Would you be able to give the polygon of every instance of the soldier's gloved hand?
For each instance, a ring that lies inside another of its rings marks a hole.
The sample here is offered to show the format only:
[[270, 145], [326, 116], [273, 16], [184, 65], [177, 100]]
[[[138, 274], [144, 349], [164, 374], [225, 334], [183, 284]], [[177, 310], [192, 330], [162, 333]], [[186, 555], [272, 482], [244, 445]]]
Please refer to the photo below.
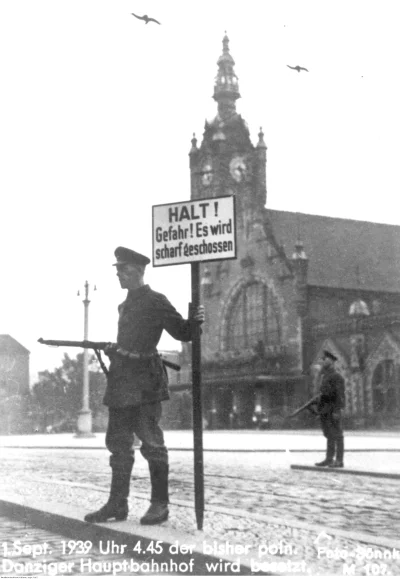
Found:
[[205, 319], [205, 309], [203, 305], [201, 305], [197, 307], [192, 309], [190, 316], [190, 320], [196, 322], [200, 324], [204, 323]]
[[104, 349], [104, 353], [110, 358], [114, 355], [117, 348], [117, 344], [111, 342], [107, 344]]

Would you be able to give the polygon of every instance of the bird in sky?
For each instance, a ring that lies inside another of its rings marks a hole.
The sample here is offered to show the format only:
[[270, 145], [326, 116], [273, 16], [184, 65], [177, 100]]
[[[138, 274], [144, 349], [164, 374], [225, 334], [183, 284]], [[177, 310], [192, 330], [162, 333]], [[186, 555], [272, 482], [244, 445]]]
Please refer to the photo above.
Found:
[[307, 68], [301, 67], [298, 65], [294, 67], [293, 67], [289, 65], [286, 66], [294, 70], [297, 70], [299, 73], [301, 70], [305, 70], [303, 71], [309, 72]]
[[148, 16], [148, 15], [139, 16], [133, 13], [132, 14], [132, 15], [141, 20], [144, 20], [146, 25], [147, 24], [150, 22], [154, 22], [160, 25], [161, 23], [157, 20]]

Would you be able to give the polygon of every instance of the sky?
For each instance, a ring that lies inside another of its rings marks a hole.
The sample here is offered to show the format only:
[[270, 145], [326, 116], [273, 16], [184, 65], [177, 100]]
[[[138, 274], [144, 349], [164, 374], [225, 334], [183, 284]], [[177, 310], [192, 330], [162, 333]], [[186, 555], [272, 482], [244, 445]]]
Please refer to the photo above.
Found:
[[[400, 191], [400, 88], [398, 68], [400, 46], [398, 2], [381, 0], [260, 0], [240, 1], [90, 0], [0, 0], [0, 177], [1, 213], [0, 244], [2, 275], [0, 294], [0, 334], [10, 334], [30, 351], [31, 383], [39, 371], [58, 367], [64, 351], [37, 344], [37, 338], [82, 340], [84, 331], [83, 285], [89, 281], [89, 339], [115, 341], [117, 326], [117, 305], [125, 299], [112, 266], [115, 247], [122, 245], [151, 256], [152, 205], [190, 200], [189, 151], [193, 132], [201, 142], [205, 119], [213, 119], [217, 109], [212, 94], [224, 33], [228, 35], [241, 95], [236, 108], [248, 124], [253, 144], [262, 125], [267, 146], [267, 206], [276, 209], [400, 225], [397, 208]], [[157, 291], [162, 291], [185, 317], [190, 299], [190, 265], [147, 269], [146, 281]], [[167, 335], [160, 341], [160, 349], [180, 349], [180, 345]], [[130, 13], [151, 15], [162, 23], [143, 23]], [[291, 70], [286, 65], [306, 67], [308, 72]], [[73, 357], [79, 351], [67, 350]]]

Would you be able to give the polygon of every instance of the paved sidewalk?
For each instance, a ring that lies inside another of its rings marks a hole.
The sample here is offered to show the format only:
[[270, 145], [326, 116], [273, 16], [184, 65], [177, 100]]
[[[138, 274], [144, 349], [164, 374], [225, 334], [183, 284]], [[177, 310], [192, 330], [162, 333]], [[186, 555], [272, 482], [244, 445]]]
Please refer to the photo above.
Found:
[[[205, 535], [199, 531], [195, 537], [176, 531], [172, 535], [167, 526], [143, 527], [128, 522], [91, 525], [83, 521], [83, 511], [70, 505], [44, 502], [32, 498], [28, 503], [16, 495], [0, 498], [0, 523], [5, 524], [6, 534], [1, 544], [0, 567], [1, 576], [29, 575], [42, 576], [59, 574], [66, 575], [160, 575], [224, 575], [233, 573], [229, 563], [235, 562], [228, 554], [222, 566], [217, 556], [204, 546]], [[244, 559], [237, 566], [242, 574], [248, 574], [250, 570]]]
[[[266, 430], [262, 431], [254, 430], [221, 430], [211, 431], [207, 430], [203, 432], [203, 447], [205, 451], [217, 451], [221, 450], [234, 452], [241, 451], [273, 452], [296, 451], [309, 452], [324, 451], [326, 444], [320, 430]], [[22, 447], [99, 448], [104, 448], [105, 433], [95, 433], [92, 437], [86, 438], [77, 436], [72, 433], [56, 434], [0, 435], [0, 447]], [[370, 431], [347, 431], [345, 434], [346, 452], [367, 452], [375, 450], [390, 451], [400, 451], [400, 432]], [[172, 450], [188, 450], [193, 449], [193, 432], [188, 430], [180, 431], [169, 430], [164, 433], [167, 446]]]
[[[136, 558], [132, 557], [126, 573], [122, 572], [124, 558], [118, 552], [107, 556], [107, 561], [97, 545], [90, 545], [90, 552], [85, 555], [84, 551], [88, 551], [88, 545], [84, 546], [79, 554], [80, 548], [76, 541], [69, 541], [69, 537], [59, 533], [54, 532], [53, 525], [42, 525], [44, 529], [34, 525], [34, 518], [29, 512], [25, 511], [23, 519], [19, 520], [15, 513], [10, 510], [11, 518], [4, 515], [0, 516], [0, 542], [1, 546], [0, 565], [0, 577], [27, 576], [95, 576], [106, 573], [111, 575], [115, 570], [120, 575], [137, 575], [140, 568], [141, 562]], [[7, 512], [3, 502], [0, 507]]]
[[[250, 453], [268, 453], [275, 456], [275, 461], [285, 465], [289, 464], [311, 466], [325, 454], [326, 441], [319, 430], [301, 431], [253, 431], [203, 431], [203, 447], [205, 455], [209, 453], [242, 453], [246, 455]], [[364, 431], [350, 431], [345, 434], [345, 467], [352, 471], [360, 471], [364, 474], [378, 473], [400, 476], [400, 432]], [[39, 449], [89, 449], [105, 451], [105, 433], [98, 433], [88, 438], [78, 437], [71, 432], [61, 434], [40, 434], [0, 436], [0, 455], [2, 449], [22, 448]], [[166, 444], [169, 450], [178, 452], [193, 451], [193, 431], [165, 431]], [[137, 440], [137, 447], [141, 442]]]

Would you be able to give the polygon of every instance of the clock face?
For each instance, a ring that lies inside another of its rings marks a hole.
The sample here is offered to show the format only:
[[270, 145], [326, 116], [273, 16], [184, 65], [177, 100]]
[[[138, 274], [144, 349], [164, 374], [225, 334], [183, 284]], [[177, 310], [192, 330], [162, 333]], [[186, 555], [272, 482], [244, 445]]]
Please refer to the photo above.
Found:
[[212, 172], [212, 168], [210, 164], [207, 164], [203, 166], [201, 173], [202, 184], [205, 186], [209, 186], [210, 185], [212, 181], [212, 177], [213, 173]]
[[230, 165], [230, 172], [234, 180], [238, 182], [242, 181], [246, 175], [247, 167], [243, 157], [237, 156], [231, 160]]

